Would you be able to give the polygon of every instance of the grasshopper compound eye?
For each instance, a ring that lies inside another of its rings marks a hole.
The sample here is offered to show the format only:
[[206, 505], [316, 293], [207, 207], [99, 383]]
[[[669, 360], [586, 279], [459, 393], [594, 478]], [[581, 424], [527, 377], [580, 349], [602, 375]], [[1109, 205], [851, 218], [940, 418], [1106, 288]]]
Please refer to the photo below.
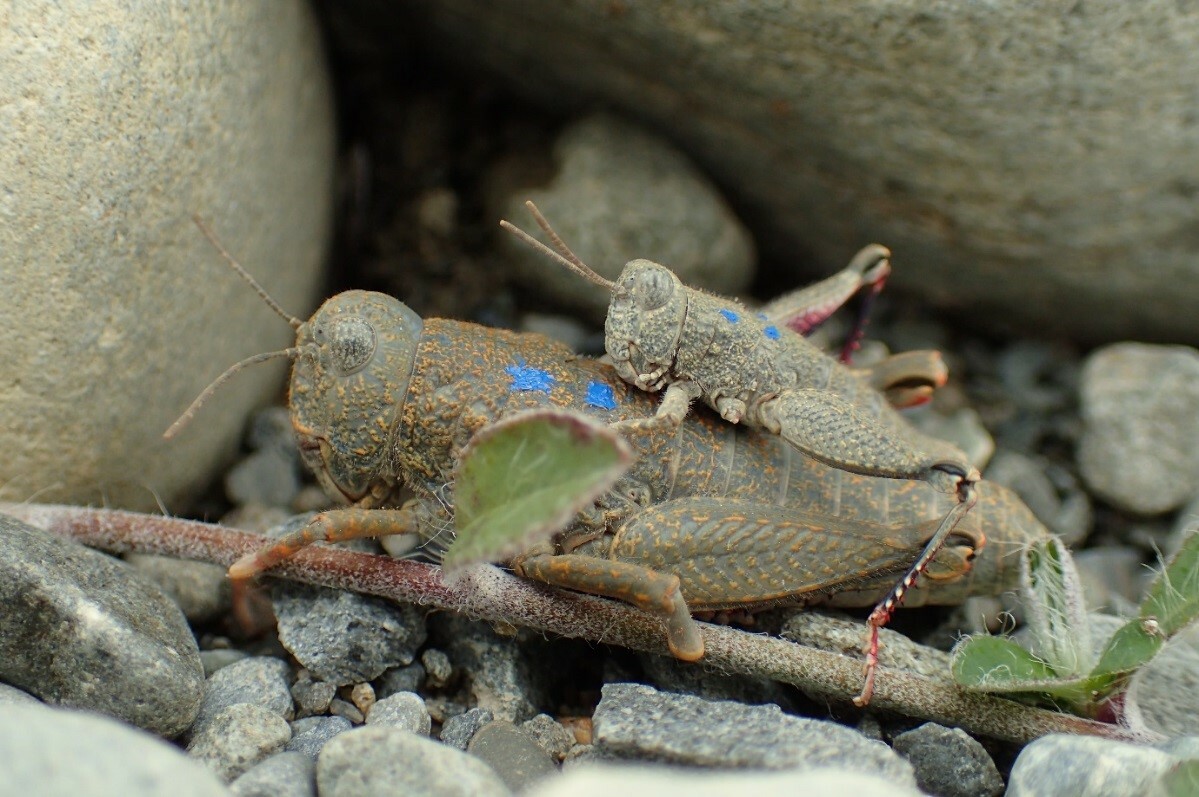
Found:
[[658, 267], [644, 270], [634, 275], [632, 279], [631, 292], [638, 307], [645, 311], [651, 311], [666, 306], [674, 294], [675, 288], [673, 275], [664, 268]]
[[336, 320], [315, 330], [313, 336], [317, 344], [331, 352], [330, 365], [340, 376], [348, 376], [362, 369], [371, 359], [377, 347], [377, 340], [374, 329], [370, 323], [363, 318], [350, 316]]

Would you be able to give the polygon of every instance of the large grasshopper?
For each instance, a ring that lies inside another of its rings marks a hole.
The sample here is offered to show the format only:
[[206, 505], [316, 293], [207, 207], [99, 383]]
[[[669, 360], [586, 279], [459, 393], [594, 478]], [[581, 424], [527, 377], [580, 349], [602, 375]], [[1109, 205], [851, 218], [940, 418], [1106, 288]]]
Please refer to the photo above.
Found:
[[[670, 651], [681, 660], [699, 660], [705, 649], [691, 611], [762, 607], [787, 603], [871, 606], [925, 548], [953, 499], [923, 483], [852, 474], [805, 457], [773, 435], [729, 424], [702, 410], [673, 427], [635, 429], [629, 434], [638, 459], [618, 485], [549, 542], [517, 555], [506, 563], [519, 575], [561, 587], [622, 600], [663, 619]], [[244, 366], [272, 357], [291, 357], [290, 410], [302, 457], [330, 495], [352, 506], [319, 514], [305, 529], [233, 564], [229, 575], [242, 580], [268, 569], [309, 543], [402, 533], [433, 537], [448, 527], [457, 454], [480, 428], [515, 412], [544, 407], [566, 408], [615, 424], [652, 414], [655, 398], [626, 384], [611, 366], [579, 355], [541, 335], [513, 333], [446, 319], [424, 319], [390, 295], [354, 290], [329, 298], [306, 323], [285, 314], [221, 248], [222, 254], [298, 332], [295, 347], [241, 361], [212, 383], [166, 434], [173, 436], [220, 384]], [[1018, 498], [999, 485], [979, 483], [979, 506], [951, 532], [907, 604], [955, 604], [974, 594], [996, 594], [1016, 585], [1016, 551], [1047, 532]], [[418, 496], [397, 507], [399, 490], [406, 485]]]

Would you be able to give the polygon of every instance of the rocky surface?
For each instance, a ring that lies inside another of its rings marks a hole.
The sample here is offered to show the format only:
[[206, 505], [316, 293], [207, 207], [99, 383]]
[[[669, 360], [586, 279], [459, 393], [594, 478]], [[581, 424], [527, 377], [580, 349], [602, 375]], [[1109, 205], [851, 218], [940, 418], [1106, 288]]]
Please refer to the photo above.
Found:
[[0, 213], [6, 233], [0, 252], [0, 327], [20, 331], [20, 344], [7, 348], [0, 391], [0, 497], [152, 508], [161, 502], [176, 509], [208, 481], [233, 451], [248, 410], [278, 391], [280, 366], [253, 369], [204, 409], [204, 422], [168, 445], [160, 435], [210, 380], [247, 354], [277, 349], [293, 340], [289, 330], [226, 265], [190, 220], [198, 212], [286, 309], [304, 315], [313, 304], [330, 227], [333, 131], [332, 104], [320, 40], [309, 5], [299, 0], [214, 3], [181, 7], [173, 14], [147, 14], [119, 2], [108, 0], [75, 10], [40, 1], [9, 10], [0, 29], [0, 127], [6, 134], [0, 153]]

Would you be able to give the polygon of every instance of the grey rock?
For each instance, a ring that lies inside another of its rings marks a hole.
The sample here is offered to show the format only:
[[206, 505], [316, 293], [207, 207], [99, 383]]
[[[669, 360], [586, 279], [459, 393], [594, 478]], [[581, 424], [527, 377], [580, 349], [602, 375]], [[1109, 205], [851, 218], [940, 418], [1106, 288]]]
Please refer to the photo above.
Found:
[[18, 704], [41, 705], [42, 703], [37, 698], [25, 691], [4, 683], [0, 682], [0, 706], [5, 705]]
[[298, 752], [282, 752], [269, 757], [254, 766], [230, 784], [230, 790], [235, 797], [316, 797], [315, 760]]
[[[594, 114], [572, 124], [564, 130], [553, 148], [557, 171], [551, 184], [537, 191], [515, 186], [500, 204], [495, 214], [525, 228], [531, 220], [523, 202], [533, 200], [573, 251], [601, 275], [614, 280], [628, 261], [644, 257], [667, 266], [687, 285], [729, 295], [744, 289], [752, 278], [755, 255], [752, 239], [708, 180], [687, 158], [665, 141], [639, 127], [606, 114]], [[531, 289], [540, 290], [559, 303], [587, 310], [597, 321], [605, 316], [610, 293], [588, 282], [508, 235], [502, 243], [521, 281]]]
[[326, 713], [337, 691], [337, 687], [333, 684], [324, 681], [312, 680], [305, 671], [304, 676], [293, 683], [290, 690], [297, 709], [296, 713], [297, 717], [306, 717]]
[[299, 467], [293, 456], [288, 456], [274, 449], [252, 452], [238, 462], [225, 476], [225, 488], [227, 499], [236, 504], [257, 504], [280, 507], [288, 507], [299, 492], [301, 485]]
[[893, 748], [911, 763], [915, 771], [917, 784], [920, 789], [938, 797], [996, 797], [1004, 791], [1004, 782], [991, 757], [979, 742], [958, 728], [950, 728], [932, 723], [926, 723], [916, 728], [898, 735], [893, 740]]
[[332, 715], [344, 718], [353, 724], [358, 725], [362, 724], [365, 720], [365, 716], [361, 710], [351, 702], [336, 698], [330, 702], [329, 710]]
[[[794, 612], [784, 623], [779, 633], [783, 638], [802, 644], [860, 658], [865, 634], [865, 625], [861, 622], [816, 611], [803, 610]], [[950, 656], [945, 652], [916, 643], [905, 636], [883, 627], [880, 631], [880, 644], [886, 651], [887, 666], [906, 671], [938, 681], [951, 683]]]
[[1087, 360], [1082, 377], [1080, 398], [1084, 429], [1077, 455], [1078, 465], [1089, 486], [1097, 494], [1123, 509], [1143, 514], [1159, 514], [1179, 507], [1199, 493], [1199, 428], [1194, 419], [1199, 416], [1199, 351], [1182, 346], [1157, 346], [1135, 343], [1118, 343], [1096, 351]]
[[366, 718], [367, 725], [386, 725], [403, 729], [418, 735], [427, 736], [431, 733], [431, 718], [423, 700], [419, 695], [411, 692], [399, 692], [377, 701], [371, 708]]
[[434, 648], [429, 648], [421, 653], [421, 661], [426, 677], [426, 684], [431, 688], [438, 689], [446, 687], [453, 676], [453, 666], [448, 656], [441, 650]]
[[0, 772], [4, 772], [1, 791], [13, 795], [35, 794], [41, 797], [159, 797], [167, 793], [175, 797], [226, 797], [230, 793], [213, 774], [161, 739], [99, 714], [54, 709], [47, 706], [0, 704]]
[[424, 666], [417, 661], [409, 665], [392, 668], [386, 671], [377, 681], [376, 692], [377, 697], [381, 699], [400, 692], [417, 692], [425, 682], [426, 672]]
[[1036, 740], [1022, 750], [1012, 768], [1005, 797], [1137, 797], [1149, 793], [1150, 788], [1173, 763], [1173, 757], [1157, 749], [1093, 737], [1052, 734]]
[[286, 649], [319, 679], [339, 686], [372, 680], [391, 667], [410, 664], [426, 638], [424, 614], [416, 608], [350, 592], [276, 581], [270, 589], [278, 623], [279, 638]]
[[546, 714], [540, 714], [520, 724], [521, 730], [530, 735], [556, 761], [561, 761], [576, 744], [576, 739], [573, 733], [560, 723]]
[[190, 561], [155, 555], [127, 554], [125, 558], [129, 564], [152, 580], [171, 598], [176, 602], [188, 620], [194, 623], [206, 622], [225, 614], [231, 607], [231, 586], [224, 567], [203, 562]]
[[[693, 695], [711, 700], [731, 700], [752, 705], [772, 703], [786, 709], [794, 706], [794, 691], [773, 679], [723, 673], [704, 665], [702, 661], [697, 663], [685, 663], [671, 657], [648, 654], [638, 655], [646, 679], [661, 691]], [[604, 680], [622, 680], [617, 678]]]
[[557, 772], [557, 768], [549, 755], [531, 735], [527, 734], [508, 721], [496, 720], [480, 728], [469, 744], [467, 752], [488, 764], [513, 792], [521, 791], [536, 781]]
[[1172, 739], [1159, 745], [1161, 749], [1180, 761], [1199, 760], [1199, 735], [1190, 735]]
[[463, 713], [449, 718], [444, 722], [439, 737], [442, 743], [459, 750], [465, 751], [474, 735], [480, 728], [494, 720], [494, 714], [490, 710], [479, 707], [475, 707]]
[[216, 715], [229, 707], [240, 704], [253, 704], [264, 709], [286, 721], [294, 715], [294, 707], [289, 686], [290, 666], [280, 659], [266, 656], [254, 656], [237, 661], [217, 671], [208, 679], [201, 707], [192, 730], [193, 735], [201, 732]]
[[751, 707], [728, 701], [709, 701], [698, 698], [659, 692], [646, 685], [609, 683], [603, 686], [601, 699], [593, 715], [593, 740], [599, 750], [622, 758], [716, 767], [744, 767], [766, 769], [808, 769], [838, 767], [869, 770], [906, 787], [916, 785], [911, 766], [881, 742], [871, 741], [852, 730], [832, 722], [807, 719], [783, 714], [776, 705]]
[[498, 636], [488, 625], [458, 616], [444, 618], [445, 627], [448, 631], [448, 651], [456, 666], [464, 672], [469, 681], [469, 691], [476, 705], [492, 711], [495, 718], [518, 722], [536, 715], [537, 690], [524, 649], [515, 638]]
[[396, 728], [381, 726], [367, 726], [339, 735], [325, 747], [317, 762], [318, 792], [324, 797], [370, 797], [381, 794], [426, 795], [440, 797], [506, 797], [511, 794], [495, 772], [480, 760], [441, 744]]
[[188, 746], [188, 754], [206, 766], [225, 782], [230, 782], [259, 762], [282, 749], [291, 737], [291, 730], [286, 720], [270, 710], [259, 705], [239, 703], [222, 709], [194, 734]]
[[292, 736], [284, 748], [289, 752], [301, 753], [314, 762], [327, 742], [336, 736], [355, 727], [347, 718], [336, 716], [326, 716], [324, 717], [312, 717], [292, 723]]
[[249, 656], [247, 652], [231, 648], [219, 648], [200, 651], [200, 658], [204, 668], [205, 677], [209, 678], [217, 671]]
[[1167, 642], [1153, 659], [1132, 675], [1125, 697], [1125, 711], [1128, 722], [1135, 727], [1144, 728], [1172, 737], [1199, 736], [1199, 624], [1192, 623]]
[[301, 0], [185, 5], [172, 15], [154, 14], [111, 0], [71, 9], [40, 0], [11, 10], [0, 33], [0, 120], [6, 142], [0, 153], [0, 214], [8, 231], [0, 255], [0, 328], [17, 332], [22, 344], [6, 353], [0, 419], [0, 501], [29, 499], [153, 510], [160, 501], [172, 509], [211, 480], [214, 470], [232, 455], [248, 410], [277, 391], [283, 364], [249, 370], [203, 410], [203, 422], [167, 445], [160, 435], [214, 376], [247, 354], [290, 346], [291, 332], [225, 264], [188, 218], [198, 211], [283, 306], [300, 313], [314, 300], [331, 219], [334, 136], [330, 90], [313, 11]]
[[164, 736], [175, 736], [189, 726], [197, 714], [203, 688], [202, 668], [196, 643], [179, 608], [150, 581], [120, 561], [0, 515], [0, 606], [0, 678], [50, 703], [102, 712]]
[[1141, 553], [1129, 547], [1104, 546], [1079, 551], [1073, 555], [1083, 589], [1086, 607], [1094, 611], [1106, 611], [1123, 616], [1135, 616], [1146, 582], [1147, 571], [1144, 566]]
[[[1199, 27], [1187, 7], [1162, 3], [1132, 17], [1120, 1], [1062, 7], [1001, 2], [897, 5], [887, 0], [739, 4], [681, 0], [664, 13], [641, 3], [613, 6], [604, 0], [554, 5], [530, 16], [523, 0], [421, 0], [417, 5], [427, 46], [498, 78], [508, 87], [558, 113], [602, 104], [674, 138], [747, 212], [765, 250], [788, 254], [797, 283], [838, 270], [863, 243], [880, 240], [896, 252], [894, 284], [969, 317], [973, 325], [1033, 330], [1046, 337], [1065, 330], [1101, 340], [1124, 338], [1199, 340], [1198, 294], [1191, 233], [1199, 168], [1190, 157], [1199, 145], [1191, 100], [1199, 87]], [[394, 25], [376, 24], [363, 35], [385, 45]]]
[[853, 795], [857, 797], [919, 797], [922, 793], [913, 787], [901, 785], [883, 777], [845, 769], [824, 768], [777, 772], [731, 772], [697, 771], [678, 767], [634, 765], [608, 763], [598, 764], [589, 762], [572, 768], [562, 777], [543, 780], [526, 793], [529, 797], [611, 797], [615, 795], [654, 795], [661, 797], [758, 797], [766, 795]]
[[1195, 496], [1179, 513], [1169, 532], [1164, 544], [1162, 553], [1167, 557], [1176, 553], [1181, 547], [1184, 541], [1191, 535], [1199, 532], [1199, 496]]
[[1076, 546], [1084, 540], [1092, 525], [1092, 510], [1089, 497], [1073, 475], [1066, 470], [1045, 460], [1001, 448], [993, 456], [986, 470], [986, 478], [1010, 488], [1021, 498], [1039, 520], [1047, 526], [1069, 546]]

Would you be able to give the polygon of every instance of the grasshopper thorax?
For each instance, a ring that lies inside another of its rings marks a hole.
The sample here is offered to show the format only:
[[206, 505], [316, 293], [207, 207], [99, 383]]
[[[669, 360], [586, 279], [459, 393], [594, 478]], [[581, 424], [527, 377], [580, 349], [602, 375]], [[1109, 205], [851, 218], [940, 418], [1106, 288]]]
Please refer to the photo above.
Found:
[[[649, 260], [639, 259], [627, 263], [614, 287], [605, 325], [605, 346], [619, 375], [643, 389], [658, 390], [665, 385], [659, 378], [673, 366], [688, 308], [688, 292], [675, 274], [665, 267]], [[650, 381], [639, 378], [651, 374], [658, 375]]]
[[388, 453], [392, 429], [406, 395], [423, 326], [420, 317], [404, 304], [385, 294], [357, 290], [344, 292], [327, 300], [297, 331], [298, 355], [292, 370], [289, 399], [292, 421], [304, 460], [327, 491], [350, 502], [384, 499], [398, 479]]

